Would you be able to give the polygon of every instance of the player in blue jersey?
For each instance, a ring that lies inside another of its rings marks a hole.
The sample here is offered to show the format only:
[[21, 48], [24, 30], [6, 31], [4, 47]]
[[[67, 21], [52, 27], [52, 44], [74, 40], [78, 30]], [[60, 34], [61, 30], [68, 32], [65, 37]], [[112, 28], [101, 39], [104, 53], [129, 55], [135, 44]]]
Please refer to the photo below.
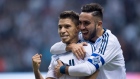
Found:
[[[96, 70], [100, 70], [99, 71], [97, 78], [98, 79], [126, 79], [126, 74], [125, 63], [122, 50], [119, 42], [115, 35], [112, 34], [110, 30], [106, 29], [104, 29], [102, 25], [103, 17], [103, 9], [100, 4], [95, 3], [92, 3], [82, 6], [82, 11], [79, 16], [80, 26], [81, 33], [79, 33], [79, 37], [82, 35], [83, 38], [80, 38], [83, 42], [83, 39], [86, 41], [94, 43], [93, 44], [93, 51], [91, 56], [89, 58], [88, 56], [88, 61], [84, 62], [85, 63], [78, 64], [74, 66], [64, 66], [59, 60], [59, 64], [56, 66], [55, 67], [55, 73], [58, 74], [67, 74], [71, 76], [77, 76], [77, 74], [79, 74], [78, 76], [82, 76], [86, 74], [87, 76], [93, 74]], [[86, 51], [82, 48], [77, 46], [81, 45], [80, 44], [76, 45], [78, 44], [73, 43], [66, 46], [64, 43], [60, 42], [52, 46], [51, 51], [54, 54], [59, 54], [63, 52], [65, 52], [65, 50], [74, 52], [77, 57], [80, 57], [77, 55], [80, 55], [85, 56], [82, 54]], [[81, 51], [82, 53], [80, 53]], [[62, 47], [59, 47], [60, 46]]]
[[[61, 61], [63, 64], [61, 65], [74, 66], [76, 65], [84, 62], [87, 61], [88, 57], [90, 57], [90, 54], [91, 56], [94, 49], [92, 49], [92, 46], [89, 42], [84, 48], [86, 52], [86, 58], [85, 56], [84, 60], [78, 60], [75, 55], [71, 52], [61, 52], [64, 54], [54, 55], [52, 57], [51, 62], [49, 67], [49, 71], [47, 72], [46, 79], [95, 79], [97, 77], [97, 73], [90, 76], [85, 75], [87, 74], [81, 76], [80, 74], [76, 74], [76, 76], [72, 76], [65, 74], [59, 74], [59, 75], [54, 73], [55, 68], [56, 64], [57, 66], [57, 60], [61, 60]], [[65, 43], [67, 45], [73, 43], [78, 43], [82, 42], [78, 40], [79, 26], [79, 16], [76, 12], [72, 11], [65, 11], [61, 13], [59, 18], [58, 27], [58, 32], [63, 43]], [[35, 75], [36, 79], [43, 79], [42, 75], [40, 73], [39, 68], [41, 61], [41, 55], [37, 54], [32, 57], [33, 64], [33, 68]], [[60, 62], [58, 64], [62, 64]], [[57, 78], [58, 77], [60, 78]]]

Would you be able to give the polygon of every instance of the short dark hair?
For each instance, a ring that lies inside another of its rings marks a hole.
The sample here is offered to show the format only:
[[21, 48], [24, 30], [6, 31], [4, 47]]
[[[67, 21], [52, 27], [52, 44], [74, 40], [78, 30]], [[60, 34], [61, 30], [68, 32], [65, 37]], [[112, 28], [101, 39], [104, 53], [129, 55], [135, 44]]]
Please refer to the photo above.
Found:
[[64, 19], [69, 18], [73, 21], [76, 26], [80, 25], [79, 24], [79, 14], [76, 12], [71, 10], [69, 11], [65, 11], [60, 14], [59, 19]]
[[83, 6], [82, 5], [81, 11], [82, 9], [82, 12], [92, 13], [93, 16], [97, 16], [98, 17], [102, 20], [103, 20], [103, 8], [100, 4], [96, 3], [89, 3], [91, 4], [87, 4]]

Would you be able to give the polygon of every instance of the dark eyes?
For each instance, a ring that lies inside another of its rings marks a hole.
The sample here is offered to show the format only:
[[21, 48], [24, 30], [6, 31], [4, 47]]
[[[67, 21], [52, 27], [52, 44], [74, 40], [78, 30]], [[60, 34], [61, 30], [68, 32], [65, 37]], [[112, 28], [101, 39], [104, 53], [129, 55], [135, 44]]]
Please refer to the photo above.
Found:
[[66, 25], [63, 27], [68, 28], [70, 27], [70, 25]]
[[62, 29], [62, 27], [67, 29], [71, 26], [70, 25], [66, 25], [62, 26], [60, 24], [58, 28], [61, 29]]
[[82, 24], [85, 26], [89, 25], [91, 23], [89, 21], [85, 21], [81, 22], [80, 20], [79, 25], [83, 25]]
[[61, 29], [63, 27], [59, 25], [58, 29]]

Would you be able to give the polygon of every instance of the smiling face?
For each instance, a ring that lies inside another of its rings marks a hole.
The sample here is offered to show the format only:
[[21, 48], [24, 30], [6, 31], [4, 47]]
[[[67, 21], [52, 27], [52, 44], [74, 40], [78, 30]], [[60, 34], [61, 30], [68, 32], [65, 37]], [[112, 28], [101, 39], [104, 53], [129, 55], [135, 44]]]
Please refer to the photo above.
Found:
[[64, 18], [66, 19], [59, 19], [58, 28], [58, 32], [63, 43], [69, 44], [74, 42], [74, 43], [78, 41], [78, 35], [79, 29], [78, 31], [78, 26], [76, 26], [72, 20], [68, 18]]
[[89, 40], [95, 37], [96, 37], [96, 25], [97, 25], [94, 20], [93, 18], [94, 18], [91, 13], [81, 12], [80, 16], [79, 17], [79, 22], [80, 20], [79, 25], [80, 29], [83, 35], [83, 37], [85, 40]]

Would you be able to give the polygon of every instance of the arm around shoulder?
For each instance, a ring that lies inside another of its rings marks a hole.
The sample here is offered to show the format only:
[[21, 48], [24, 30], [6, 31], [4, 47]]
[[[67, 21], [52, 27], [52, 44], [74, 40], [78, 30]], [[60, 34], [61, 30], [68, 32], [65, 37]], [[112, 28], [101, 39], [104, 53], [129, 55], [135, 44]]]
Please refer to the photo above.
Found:
[[91, 62], [85, 61], [87, 62], [83, 63], [73, 66], [70, 66], [67, 68], [66, 69], [67, 72], [65, 73], [67, 73], [71, 76], [88, 76], [93, 74], [96, 70], [95, 66], [90, 63]]
[[61, 41], [62, 42], [58, 42], [53, 45], [50, 50], [51, 53], [54, 54], [61, 54], [66, 52], [65, 48], [66, 50], [66, 44], [65, 44]]

